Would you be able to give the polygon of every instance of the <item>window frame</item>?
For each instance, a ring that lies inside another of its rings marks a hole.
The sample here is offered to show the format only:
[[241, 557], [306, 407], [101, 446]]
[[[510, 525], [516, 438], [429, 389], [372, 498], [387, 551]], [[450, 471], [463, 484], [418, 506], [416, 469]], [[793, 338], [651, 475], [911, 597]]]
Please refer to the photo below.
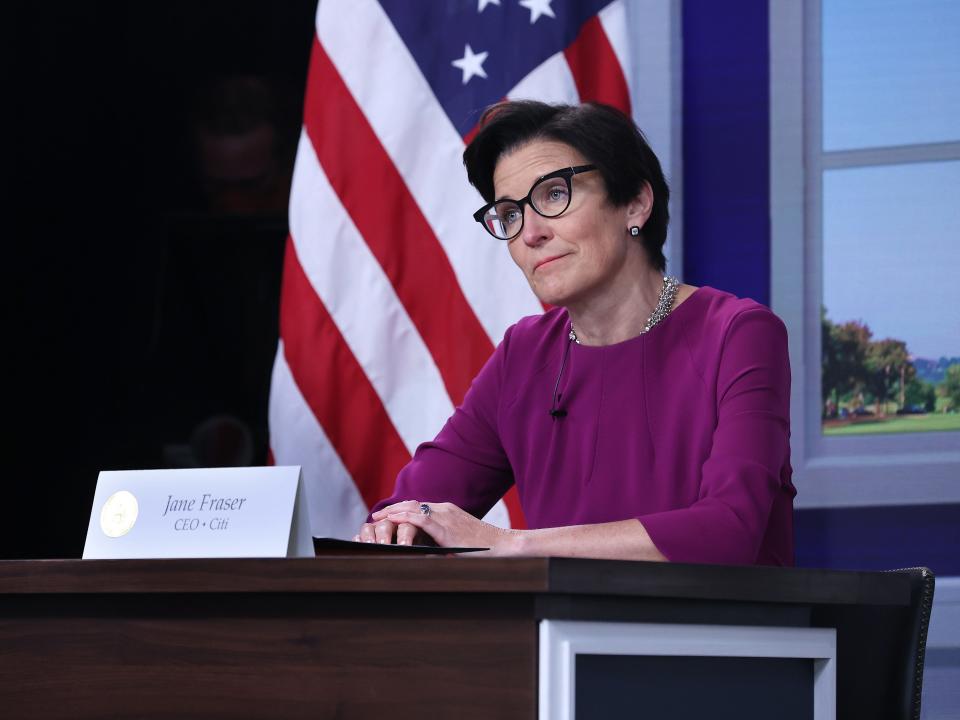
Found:
[[788, 327], [793, 378], [791, 397], [792, 455], [799, 492], [795, 505], [800, 508], [960, 502], [960, 432], [935, 432], [826, 437], [821, 433], [821, 377], [820, 308], [822, 303], [823, 175], [826, 170], [960, 159], [960, 142], [953, 142], [824, 152], [822, 142], [822, 79], [821, 0], [796, 3], [789, 0], [769, 0], [770, 87], [771, 306]]

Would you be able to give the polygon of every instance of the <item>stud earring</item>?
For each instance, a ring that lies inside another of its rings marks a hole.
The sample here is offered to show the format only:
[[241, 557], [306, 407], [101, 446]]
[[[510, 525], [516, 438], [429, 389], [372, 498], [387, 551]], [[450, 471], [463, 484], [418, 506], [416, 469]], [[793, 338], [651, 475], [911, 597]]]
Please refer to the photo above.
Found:
[[630, 235], [634, 237], [638, 237], [640, 234], [640, 228], [637, 226], [631, 226], [629, 232], [630, 230]]

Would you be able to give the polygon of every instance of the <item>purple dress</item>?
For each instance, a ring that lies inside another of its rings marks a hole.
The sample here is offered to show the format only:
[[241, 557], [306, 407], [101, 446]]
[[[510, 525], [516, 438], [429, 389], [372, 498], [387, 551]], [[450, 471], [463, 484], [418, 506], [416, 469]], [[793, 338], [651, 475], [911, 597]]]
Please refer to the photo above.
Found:
[[[435, 440], [421, 445], [397, 479], [394, 495], [374, 508], [407, 499], [454, 503], [480, 518], [515, 482], [530, 529], [640, 519], [660, 553], [673, 562], [793, 565], [792, 501], [794, 496], [789, 458], [789, 414], [790, 376], [786, 331], [782, 322], [765, 306], [702, 286], [648, 333], [611, 346], [593, 347], [568, 343], [569, 319], [564, 308], [525, 318], [511, 327]], [[553, 393], [565, 351], [569, 353], [559, 384], [561, 418], [551, 417]]]

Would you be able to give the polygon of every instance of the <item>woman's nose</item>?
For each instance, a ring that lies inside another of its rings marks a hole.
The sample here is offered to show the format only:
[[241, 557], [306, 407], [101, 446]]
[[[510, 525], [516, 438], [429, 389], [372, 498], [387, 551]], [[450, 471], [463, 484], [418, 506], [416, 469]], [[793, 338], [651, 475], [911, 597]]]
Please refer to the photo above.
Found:
[[531, 206], [527, 205], [523, 208], [524, 216], [524, 221], [521, 233], [521, 237], [524, 243], [529, 246], [534, 247], [546, 241], [550, 236], [550, 227], [547, 219], [538, 214]]

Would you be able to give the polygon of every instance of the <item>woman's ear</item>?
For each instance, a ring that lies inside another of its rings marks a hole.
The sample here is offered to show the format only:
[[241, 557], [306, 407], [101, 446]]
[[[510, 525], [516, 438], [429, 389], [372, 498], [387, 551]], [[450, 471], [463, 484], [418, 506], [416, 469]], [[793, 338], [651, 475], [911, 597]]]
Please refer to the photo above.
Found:
[[642, 228], [652, 212], [653, 202], [653, 193], [649, 182], [643, 181], [640, 191], [627, 205], [627, 221], [628, 227], [637, 226]]

